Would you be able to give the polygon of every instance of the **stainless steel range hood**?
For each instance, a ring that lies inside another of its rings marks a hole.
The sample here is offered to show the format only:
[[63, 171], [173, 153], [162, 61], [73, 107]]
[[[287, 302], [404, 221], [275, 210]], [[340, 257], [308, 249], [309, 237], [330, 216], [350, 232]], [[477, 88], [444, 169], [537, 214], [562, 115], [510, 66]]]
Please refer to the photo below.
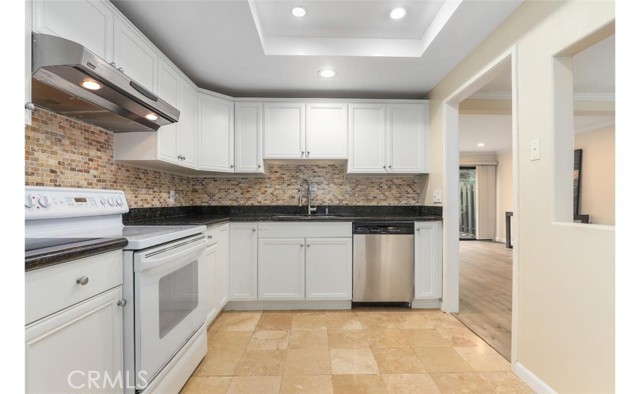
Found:
[[37, 106], [105, 128], [114, 132], [124, 132], [155, 131], [162, 126], [177, 122], [179, 118], [179, 111], [141, 86], [130, 78], [80, 44], [55, 36], [34, 33], [32, 51], [32, 102]]

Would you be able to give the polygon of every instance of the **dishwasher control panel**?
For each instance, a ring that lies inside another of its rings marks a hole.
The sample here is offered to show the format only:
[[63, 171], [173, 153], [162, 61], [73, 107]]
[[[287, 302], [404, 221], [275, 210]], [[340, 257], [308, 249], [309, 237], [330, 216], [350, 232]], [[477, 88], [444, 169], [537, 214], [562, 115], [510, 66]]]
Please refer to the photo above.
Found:
[[353, 225], [353, 234], [383, 234], [387, 235], [400, 234], [414, 234], [414, 222], [396, 222], [392, 223], [378, 222], [373, 222], [369, 223], [365, 222], [355, 222]]

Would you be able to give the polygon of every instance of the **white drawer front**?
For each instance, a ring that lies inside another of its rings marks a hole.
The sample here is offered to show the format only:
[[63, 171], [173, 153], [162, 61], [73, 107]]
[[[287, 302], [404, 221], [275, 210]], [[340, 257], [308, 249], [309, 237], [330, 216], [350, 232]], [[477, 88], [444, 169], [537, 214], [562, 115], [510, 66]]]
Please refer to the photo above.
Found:
[[225, 236], [224, 231], [227, 231], [229, 224], [227, 223], [223, 223], [221, 224], [215, 224], [207, 226], [206, 235], [206, 246], [210, 246], [220, 242], [224, 240]]
[[[28, 324], [112, 288], [122, 284], [123, 258], [122, 250], [113, 251], [27, 272], [25, 276], [25, 324]], [[88, 278], [88, 282], [84, 285], [77, 282], [84, 277]]]
[[262, 222], [258, 224], [258, 238], [285, 237], [292, 238], [321, 237], [352, 237], [352, 227], [351, 222], [324, 222], [320, 223], [300, 222]]

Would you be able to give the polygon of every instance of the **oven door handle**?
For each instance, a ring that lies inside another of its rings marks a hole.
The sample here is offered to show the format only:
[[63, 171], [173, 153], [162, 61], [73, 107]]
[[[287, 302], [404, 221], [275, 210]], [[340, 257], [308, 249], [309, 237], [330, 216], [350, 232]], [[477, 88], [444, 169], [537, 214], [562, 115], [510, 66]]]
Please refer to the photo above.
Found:
[[185, 245], [158, 251], [159, 252], [145, 254], [135, 261], [134, 271], [137, 272], [143, 271], [155, 268], [166, 264], [184, 260], [191, 255], [197, 256], [205, 250], [205, 237], [203, 236], [190, 242], [193, 244], [188, 247], [184, 247]]

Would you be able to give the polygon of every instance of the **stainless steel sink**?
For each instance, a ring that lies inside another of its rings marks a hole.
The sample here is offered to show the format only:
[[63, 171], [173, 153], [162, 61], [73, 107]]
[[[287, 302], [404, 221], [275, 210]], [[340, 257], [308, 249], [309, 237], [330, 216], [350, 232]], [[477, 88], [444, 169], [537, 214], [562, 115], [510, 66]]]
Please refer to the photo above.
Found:
[[337, 215], [274, 215], [273, 217], [274, 219], [289, 220], [329, 220], [341, 218], [343, 216]]

